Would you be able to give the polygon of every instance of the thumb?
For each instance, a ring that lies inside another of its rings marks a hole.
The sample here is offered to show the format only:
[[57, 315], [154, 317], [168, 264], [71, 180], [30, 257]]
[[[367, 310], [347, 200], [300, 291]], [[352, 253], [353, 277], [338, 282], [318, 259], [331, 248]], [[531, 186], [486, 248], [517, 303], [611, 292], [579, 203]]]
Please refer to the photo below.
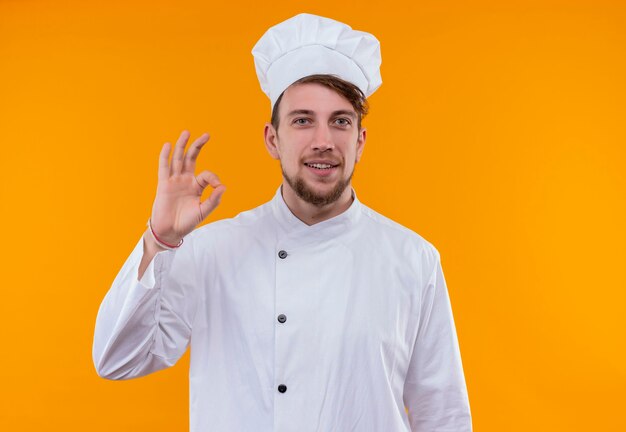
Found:
[[225, 185], [219, 184], [215, 186], [211, 185], [215, 188], [214, 189], [209, 197], [199, 204], [201, 215], [203, 220], [218, 206], [221, 200], [222, 195], [226, 189]]

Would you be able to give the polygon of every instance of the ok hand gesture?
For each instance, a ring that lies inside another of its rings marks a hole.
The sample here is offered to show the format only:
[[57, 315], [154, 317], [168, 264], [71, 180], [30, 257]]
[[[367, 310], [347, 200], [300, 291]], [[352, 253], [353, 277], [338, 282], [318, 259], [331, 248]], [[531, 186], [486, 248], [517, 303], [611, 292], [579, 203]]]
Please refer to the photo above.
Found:
[[[151, 221], [152, 229], [159, 239], [166, 243], [177, 244], [211, 213], [219, 203], [225, 188], [214, 173], [206, 170], [195, 176], [196, 159], [202, 147], [209, 139], [209, 135], [205, 133], [193, 142], [185, 154], [185, 147], [190, 135], [188, 131], [183, 131], [180, 136], [174, 148], [171, 163], [169, 163], [170, 143], [166, 141], [160, 153], [157, 191], [152, 210]], [[204, 190], [209, 184], [213, 189], [210, 196], [201, 202], [201, 197]]]

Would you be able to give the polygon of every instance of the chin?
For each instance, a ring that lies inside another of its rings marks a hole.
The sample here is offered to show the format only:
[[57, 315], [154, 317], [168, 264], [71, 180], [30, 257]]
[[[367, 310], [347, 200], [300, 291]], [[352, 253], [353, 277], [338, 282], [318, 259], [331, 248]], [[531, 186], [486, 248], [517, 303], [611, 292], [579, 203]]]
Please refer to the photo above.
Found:
[[322, 207], [330, 205], [338, 201], [341, 197], [344, 191], [350, 186], [352, 175], [351, 175], [346, 179], [342, 179], [331, 184], [326, 185], [322, 188], [316, 187], [306, 182], [303, 178], [298, 176], [294, 178], [286, 175], [283, 170], [283, 177], [299, 198], [308, 203], [318, 207]]

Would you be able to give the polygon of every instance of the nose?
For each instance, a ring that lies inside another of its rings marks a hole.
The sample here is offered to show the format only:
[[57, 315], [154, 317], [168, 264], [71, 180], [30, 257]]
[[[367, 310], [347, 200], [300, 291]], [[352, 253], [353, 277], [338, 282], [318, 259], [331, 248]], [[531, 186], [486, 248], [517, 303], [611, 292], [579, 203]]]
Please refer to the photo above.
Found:
[[327, 125], [321, 124], [316, 128], [311, 146], [312, 150], [322, 152], [334, 149], [334, 144], [331, 133], [330, 129]]

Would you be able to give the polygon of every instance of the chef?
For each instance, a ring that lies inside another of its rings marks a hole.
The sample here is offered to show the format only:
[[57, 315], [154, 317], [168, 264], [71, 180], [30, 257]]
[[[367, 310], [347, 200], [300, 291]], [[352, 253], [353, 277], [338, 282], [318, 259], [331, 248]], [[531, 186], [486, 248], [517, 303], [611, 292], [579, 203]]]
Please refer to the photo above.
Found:
[[[272, 119], [265, 127], [265, 144], [271, 157], [279, 160], [284, 179], [270, 202], [231, 218], [195, 228], [217, 206], [225, 189], [216, 175], [206, 170], [196, 175], [195, 161], [209, 135], [202, 135], [186, 149], [190, 134], [183, 131], [172, 152], [167, 142], [160, 153], [157, 191], [147, 229], [125, 262], [100, 307], [95, 328], [93, 359], [99, 376], [116, 380], [138, 377], [174, 365], [190, 345], [190, 431], [231, 432], [467, 432], [472, 430], [469, 404], [451, 306], [437, 249], [417, 234], [361, 204], [351, 184], [352, 173], [363, 152], [367, 133], [361, 122], [367, 111], [367, 98], [381, 85], [379, 41], [372, 35], [324, 17], [302, 13], [269, 29], [252, 49], [260, 85], [271, 101]], [[202, 202], [202, 191], [211, 186], [211, 196]]]

